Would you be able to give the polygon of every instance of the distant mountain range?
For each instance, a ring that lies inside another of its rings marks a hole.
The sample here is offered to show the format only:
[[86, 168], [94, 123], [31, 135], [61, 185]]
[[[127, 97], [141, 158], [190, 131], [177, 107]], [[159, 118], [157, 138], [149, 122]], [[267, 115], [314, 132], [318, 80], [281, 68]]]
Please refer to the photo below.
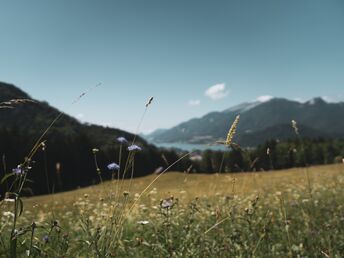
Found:
[[243, 146], [255, 146], [269, 139], [278, 139], [283, 140], [296, 137], [291, 125], [291, 120], [297, 121], [300, 133], [302, 137], [322, 137], [339, 138], [344, 137], [344, 102], [334, 103], [329, 103], [319, 97], [310, 100], [304, 103], [280, 98], [274, 98], [264, 102], [255, 102], [243, 103], [228, 109], [221, 112], [212, 112], [207, 114], [200, 118], [195, 118], [180, 124], [170, 129], [159, 129], [150, 134], [145, 136], [148, 141], [159, 143], [213, 143], [218, 140], [226, 137], [228, 130], [236, 115], [240, 114], [240, 120], [234, 140], [239, 144]]

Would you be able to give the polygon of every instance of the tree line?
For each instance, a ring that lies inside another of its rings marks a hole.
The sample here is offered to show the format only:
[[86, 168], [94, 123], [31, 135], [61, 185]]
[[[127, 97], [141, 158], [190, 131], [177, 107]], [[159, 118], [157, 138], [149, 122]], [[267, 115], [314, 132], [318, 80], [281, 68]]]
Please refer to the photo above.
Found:
[[[254, 148], [242, 148], [235, 144], [225, 152], [208, 150], [197, 153], [199, 159], [186, 158], [174, 165], [170, 170], [175, 171], [184, 171], [196, 173], [238, 172], [245, 171], [267, 171], [288, 168], [341, 162], [344, 155], [344, 140], [318, 138], [320, 139], [299, 139], [284, 141], [271, 140]], [[25, 191], [26, 195], [43, 194], [68, 190], [99, 183], [99, 178], [96, 171], [92, 149], [98, 147], [91, 136], [81, 131], [77, 134], [63, 134], [57, 129], [52, 129], [47, 136], [45, 147], [39, 150], [34, 157], [32, 169], [29, 175], [30, 180]], [[32, 147], [35, 139], [34, 135], [28, 133], [15, 127], [0, 129], [0, 153], [1, 157], [0, 178], [13, 171], [11, 170], [21, 163]], [[185, 153], [171, 150], [161, 149], [149, 144], [141, 142], [143, 146], [143, 150], [135, 155], [135, 178], [156, 172], [160, 173]], [[107, 164], [119, 161], [120, 146], [113, 137], [108, 143], [101, 146], [97, 158], [103, 179], [107, 180], [111, 178], [111, 172], [107, 170]], [[12, 181], [1, 183], [0, 192], [2, 196], [7, 191]], [[122, 165], [128, 154], [124, 146], [122, 158]]]
[[206, 150], [201, 155], [202, 159], [194, 163], [195, 171], [204, 173], [227, 172], [262, 171], [266, 171], [291, 168], [296, 167], [337, 163], [342, 163], [344, 156], [344, 139], [331, 139], [319, 138], [315, 139], [309, 138], [293, 139], [284, 141], [274, 140], [269, 140], [255, 148], [241, 148], [237, 145], [233, 145], [227, 152]]

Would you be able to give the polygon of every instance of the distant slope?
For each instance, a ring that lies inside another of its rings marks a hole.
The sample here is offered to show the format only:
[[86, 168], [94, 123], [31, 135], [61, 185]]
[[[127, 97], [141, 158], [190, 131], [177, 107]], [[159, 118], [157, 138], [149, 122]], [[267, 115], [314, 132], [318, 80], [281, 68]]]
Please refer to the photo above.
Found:
[[[25, 133], [37, 135], [37, 137], [44, 131], [60, 112], [59, 110], [51, 106], [46, 102], [42, 102], [35, 100], [36, 104], [27, 104], [17, 105], [15, 108], [11, 109], [2, 110], [0, 114], [0, 128], [15, 127], [19, 130], [25, 131]], [[129, 139], [135, 137], [132, 134], [119, 129], [111, 128], [89, 124], [82, 124], [76, 119], [66, 114], [64, 114], [51, 130], [54, 133], [58, 132], [64, 135], [73, 136], [78, 134], [81, 132], [89, 136], [93, 136], [92, 141], [96, 146], [100, 147], [108, 145], [110, 139], [114, 140], [116, 136], [124, 136]], [[28, 94], [11, 84], [0, 82], [0, 102], [2, 102], [18, 98], [32, 99]], [[143, 145], [147, 145], [148, 143], [138, 136], [137, 141]]]
[[200, 118], [195, 118], [164, 131], [158, 134], [148, 136], [148, 138], [154, 142], [176, 142], [199, 143], [208, 143], [225, 138], [228, 130], [236, 115], [241, 115], [235, 140], [246, 146], [253, 146], [272, 138], [286, 139], [294, 136], [290, 124], [293, 119], [298, 122], [302, 136], [313, 137], [344, 137], [344, 120], [340, 119], [344, 113], [344, 103], [329, 103], [320, 98], [315, 98], [305, 103], [298, 102], [280, 98], [275, 98], [265, 102], [244, 103], [221, 112], [211, 112]]
[[[130, 142], [134, 138], [133, 134], [117, 129], [81, 123], [65, 113], [52, 128], [44, 138], [47, 142], [47, 153], [50, 190], [54, 187], [55, 191], [71, 189], [80, 186], [90, 185], [99, 181], [98, 175], [95, 171], [94, 159], [91, 148], [99, 148], [98, 161], [102, 171], [103, 179], [110, 178], [110, 174], [105, 165], [113, 161], [118, 162], [119, 144], [114, 140], [119, 136], [125, 136]], [[0, 156], [5, 157], [8, 172], [22, 161], [42, 133], [58, 115], [60, 111], [45, 102], [36, 101], [36, 103], [20, 104], [11, 109], [0, 109]], [[153, 172], [156, 168], [165, 164], [161, 157], [161, 151], [138, 136], [135, 143], [142, 147], [143, 151], [137, 154], [135, 160], [135, 176], [142, 176]], [[30, 187], [34, 193], [46, 193], [48, 188], [44, 174], [44, 166], [43, 153], [39, 151], [35, 157], [36, 163], [30, 175], [34, 182]], [[29, 95], [13, 85], [0, 82], [0, 102], [21, 98], [32, 99]], [[57, 161], [62, 165], [61, 181], [56, 174], [56, 165]], [[0, 179], [3, 173], [1, 165], [0, 174]], [[123, 160], [127, 152], [123, 151]], [[164, 155], [168, 158], [172, 152]], [[0, 195], [3, 189], [1, 185]]]

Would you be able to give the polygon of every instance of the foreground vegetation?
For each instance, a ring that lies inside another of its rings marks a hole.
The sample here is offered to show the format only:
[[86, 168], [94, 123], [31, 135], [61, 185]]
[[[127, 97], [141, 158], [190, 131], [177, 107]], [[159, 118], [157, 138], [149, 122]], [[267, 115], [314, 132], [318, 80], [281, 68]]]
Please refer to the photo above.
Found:
[[[46, 153], [48, 132], [64, 114], [60, 112], [34, 144], [22, 162], [7, 173], [6, 158], [2, 162], [5, 173], [0, 183], [6, 186], [0, 202], [0, 257], [156, 257], [343, 257], [344, 253], [343, 164], [328, 166], [310, 167], [308, 145], [300, 136], [296, 121], [292, 120], [292, 127], [297, 137], [297, 144], [289, 152], [288, 159], [271, 146], [263, 147], [264, 154], [252, 160], [247, 150], [232, 142], [239, 120], [238, 115], [229, 129], [226, 140], [217, 142], [232, 149], [228, 157], [226, 152], [216, 156], [218, 171], [228, 172], [228, 161], [233, 162], [235, 168], [241, 168], [234, 156], [247, 156], [251, 173], [232, 174], [224, 173], [209, 175], [192, 174], [198, 164], [187, 164], [185, 173], [165, 173], [176, 165], [186, 165], [184, 158], [191, 157], [197, 152], [183, 153], [171, 162], [163, 152], [161, 158], [167, 167], [159, 167], [154, 175], [135, 179], [136, 168], [144, 166], [138, 158], [144, 146], [135, 145], [136, 136], [129, 141], [123, 137], [116, 138], [116, 163], [107, 158], [106, 170], [100, 165], [100, 149], [92, 148], [94, 173], [100, 185], [69, 192], [25, 199], [24, 194], [33, 176], [45, 179], [48, 193], [52, 192], [49, 183], [47, 154], [42, 161], [44, 175], [35, 171], [38, 153]], [[296, 159], [304, 168], [275, 172], [276, 157], [288, 162]], [[315, 153], [330, 153], [330, 155], [317, 155], [325, 161], [332, 160], [340, 153], [341, 146], [331, 153], [323, 144]], [[20, 104], [32, 103], [31, 99], [16, 99], [1, 103], [0, 108], [8, 109]], [[265, 154], [270, 172], [253, 172]], [[154, 98], [150, 98], [146, 105], [139, 127], [146, 111]], [[215, 164], [211, 158], [205, 158], [206, 166]], [[56, 174], [60, 176], [61, 164], [56, 162]], [[112, 179], [105, 183], [103, 178]], [[337, 161], [341, 161], [341, 156], [337, 156]]]
[[[133, 205], [138, 196], [155, 176], [150, 176], [132, 180], [107, 182], [97, 186], [59, 194], [25, 199], [23, 216], [19, 218], [17, 228], [22, 231], [18, 236], [18, 257], [24, 257], [30, 252], [31, 257], [220, 257], [342, 257], [344, 253], [344, 165], [337, 165], [313, 167], [308, 169], [292, 169], [287, 171], [271, 172], [208, 175], [173, 173], [168, 173], [160, 177], [152, 187]], [[3, 257], [7, 257], [9, 247], [7, 243], [12, 220], [11, 207], [13, 203], [1, 202], [1, 229], [0, 252]]]

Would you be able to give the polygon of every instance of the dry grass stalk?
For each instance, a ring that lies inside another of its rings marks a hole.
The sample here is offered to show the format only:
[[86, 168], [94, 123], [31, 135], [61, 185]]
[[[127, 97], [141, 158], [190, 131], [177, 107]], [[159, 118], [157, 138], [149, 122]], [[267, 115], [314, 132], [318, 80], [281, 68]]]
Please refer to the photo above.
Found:
[[37, 102], [31, 99], [13, 99], [8, 101], [2, 102], [0, 104], [0, 109], [10, 109], [14, 108], [14, 106], [22, 104], [32, 103], [36, 103]]
[[228, 132], [227, 137], [225, 141], [217, 141], [217, 143], [227, 145], [225, 146], [230, 146], [232, 143], [233, 138], [236, 132], [237, 126], [239, 122], [240, 116], [241, 115], [237, 115]]

